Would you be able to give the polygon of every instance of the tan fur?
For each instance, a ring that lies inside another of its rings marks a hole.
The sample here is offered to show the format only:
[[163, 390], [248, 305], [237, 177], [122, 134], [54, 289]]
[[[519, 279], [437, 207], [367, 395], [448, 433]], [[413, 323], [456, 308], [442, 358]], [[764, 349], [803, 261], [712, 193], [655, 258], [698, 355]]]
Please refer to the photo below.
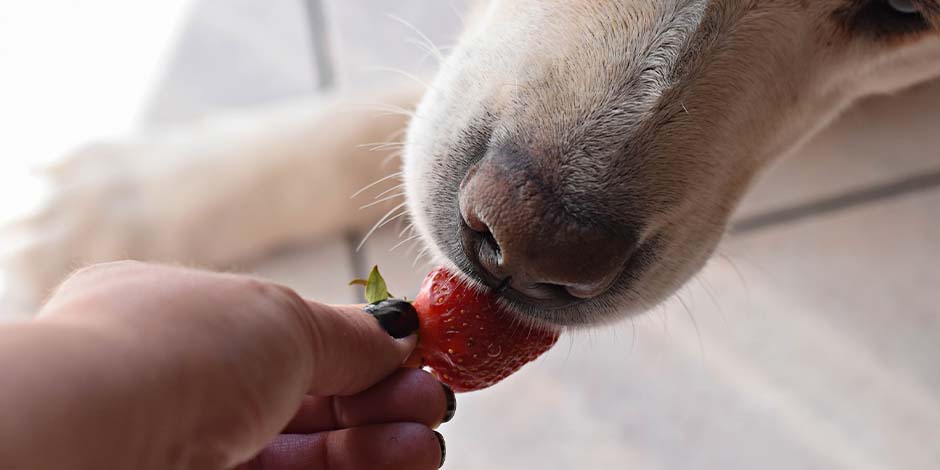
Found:
[[[639, 58], [649, 44], [658, 44], [657, 67], [674, 69], [675, 77], [646, 74], [642, 92], [630, 96], [628, 111], [646, 122], [668, 115], [662, 126], [636, 126], [633, 136], [667, 157], [644, 163], [638, 188], [667, 188], [663, 197], [642, 194], [655, 214], [643, 234], [664, 237], [659, 264], [644, 272], [638, 286], [578, 321], [597, 322], [644, 310], [668, 295], [703, 264], [722, 235], [728, 217], [756, 173], [770, 161], [796, 147], [861, 96], [895, 91], [940, 75], [940, 38], [935, 31], [898, 41], [860, 40], [833, 19], [833, 11], [855, 0], [717, 0], [711, 1], [493, 0], [483, 6], [419, 107], [409, 131], [405, 175], [412, 218], [427, 241], [433, 239], [428, 211], [438, 194], [435, 162], [448, 153], [481, 106], [500, 118], [500, 133], [529, 136], [545, 149], [554, 149], [579, 118], [617, 102], [606, 96], [617, 78], [640, 76], [623, 59], [623, 50]], [[385, 173], [358, 144], [384, 141], [404, 122], [396, 117], [378, 121], [357, 102], [392, 102], [408, 109], [417, 99], [417, 91], [392, 91], [385, 97], [328, 97], [247, 114], [227, 116], [188, 128], [142, 136], [76, 153], [52, 174], [56, 192], [40, 213], [2, 229], [3, 264], [16, 282], [13, 291], [27, 310], [70, 270], [89, 263], [129, 257], [223, 267], [263, 254], [269, 248], [360, 228], [377, 214], [359, 213], [348, 195]], [[935, 25], [940, 23], [940, 4], [933, 0], [919, 0]], [[611, 137], [592, 135], [593, 127], [569, 135], [600, 142]], [[448, 261], [439, 244], [430, 243], [438, 261]], [[611, 68], [623, 65], [622, 75], [611, 75]], [[702, 35], [706, 28], [715, 28], [720, 34]], [[694, 48], [687, 47], [690, 38], [701, 38]]]

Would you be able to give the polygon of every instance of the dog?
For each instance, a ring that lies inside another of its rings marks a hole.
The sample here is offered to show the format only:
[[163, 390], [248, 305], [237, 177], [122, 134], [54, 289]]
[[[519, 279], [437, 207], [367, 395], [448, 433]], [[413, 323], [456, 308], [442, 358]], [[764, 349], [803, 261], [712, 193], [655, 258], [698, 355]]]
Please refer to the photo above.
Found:
[[[868, 95], [895, 92], [940, 75], [940, 2], [933, 0], [494, 0], [483, 2], [428, 89], [394, 89], [373, 100], [387, 102], [392, 114], [376, 120], [372, 111], [348, 106], [370, 98], [330, 95], [243, 115], [223, 116], [204, 124], [84, 149], [50, 172], [55, 191], [39, 213], [4, 229], [4, 266], [15, 278], [23, 306], [33, 304], [69, 271], [82, 264], [129, 257], [222, 267], [265, 253], [271, 247], [361, 228], [363, 219], [378, 212], [357, 213], [348, 196], [372, 181], [401, 177], [405, 201], [380, 218], [378, 227], [406, 214], [435, 261], [450, 266], [469, 282], [494, 288], [514, 311], [533, 322], [565, 326], [597, 325], [644, 312], [672, 294], [703, 266], [725, 231], [732, 211], [762, 168], [796, 148], [855, 101]], [[407, 125], [401, 172], [388, 175], [359, 144], [382, 141]]]

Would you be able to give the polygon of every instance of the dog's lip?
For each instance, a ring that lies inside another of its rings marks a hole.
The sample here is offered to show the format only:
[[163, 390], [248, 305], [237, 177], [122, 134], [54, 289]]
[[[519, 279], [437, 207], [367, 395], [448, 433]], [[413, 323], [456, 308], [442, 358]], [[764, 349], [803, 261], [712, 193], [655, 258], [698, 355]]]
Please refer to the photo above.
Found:
[[530, 307], [547, 310], [555, 310], [572, 307], [584, 300], [571, 295], [561, 287], [551, 286], [541, 286], [537, 289], [553, 290], [552, 294], [541, 297], [527, 294], [511, 286], [512, 278], [499, 279], [490, 274], [473, 269], [468, 270], [464, 269], [465, 273], [481, 282], [492, 290], [499, 296], [513, 303], [519, 303]]
[[536, 293], [545, 293], [545, 296], [536, 296], [522, 291], [511, 286], [512, 278], [502, 280], [500, 288], [496, 290], [497, 294], [506, 299], [515, 302], [542, 309], [551, 310], [555, 310], [570, 307], [584, 300], [570, 295], [565, 289], [558, 286], [537, 286], [532, 288], [529, 292]]

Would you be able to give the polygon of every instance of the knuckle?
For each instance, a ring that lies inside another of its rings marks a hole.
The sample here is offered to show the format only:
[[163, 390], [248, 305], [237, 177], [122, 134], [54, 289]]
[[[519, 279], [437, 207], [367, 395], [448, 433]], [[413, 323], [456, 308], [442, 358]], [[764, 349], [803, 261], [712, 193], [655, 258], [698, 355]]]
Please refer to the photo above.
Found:
[[295, 313], [306, 313], [307, 309], [306, 304], [302, 297], [291, 288], [278, 284], [250, 277], [246, 277], [242, 279], [241, 288], [274, 304], [279, 310], [288, 311]]

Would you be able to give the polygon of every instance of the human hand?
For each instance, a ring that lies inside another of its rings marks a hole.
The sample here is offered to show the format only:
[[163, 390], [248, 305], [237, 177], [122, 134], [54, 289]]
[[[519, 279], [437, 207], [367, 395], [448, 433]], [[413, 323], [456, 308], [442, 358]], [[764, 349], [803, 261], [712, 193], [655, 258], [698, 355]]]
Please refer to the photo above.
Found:
[[416, 338], [393, 339], [368, 315], [354, 307], [333, 307], [303, 300], [287, 288], [245, 277], [134, 263], [115, 263], [82, 270], [63, 284], [42, 311], [37, 321], [0, 328], [0, 366], [9, 385], [0, 396], [0, 408], [13, 410], [0, 421], [0, 457], [2, 468], [83, 468], [288, 470], [295, 469], [434, 469], [443, 462], [443, 442], [432, 429], [453, 414], [453, 396], [424, 371], [398, 369], [414, 347]]

